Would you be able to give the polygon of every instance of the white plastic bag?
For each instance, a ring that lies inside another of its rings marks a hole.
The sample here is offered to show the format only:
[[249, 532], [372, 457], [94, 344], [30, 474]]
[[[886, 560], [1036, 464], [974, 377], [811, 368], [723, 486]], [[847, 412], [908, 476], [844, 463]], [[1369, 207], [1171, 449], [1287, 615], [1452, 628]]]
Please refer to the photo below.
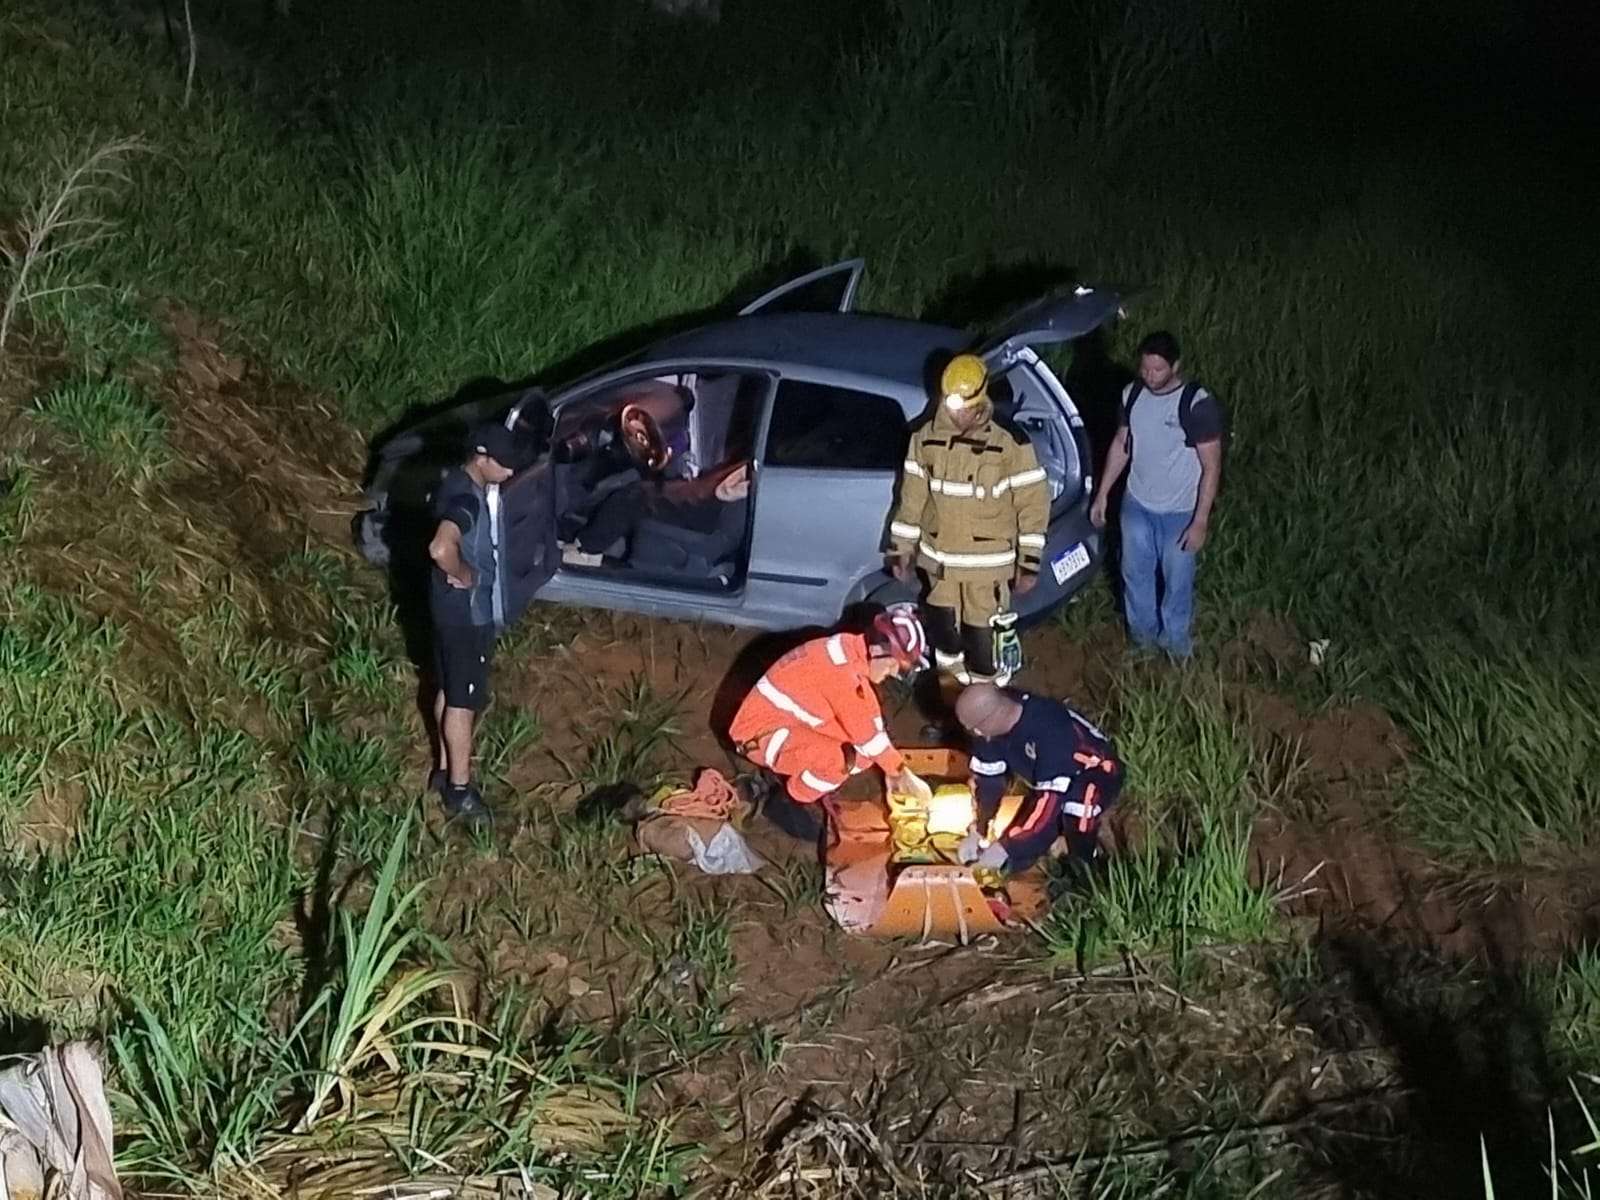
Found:
[[723, 824], [713, 836], [709, 844], [704, 842], [697, 831], [689, 828], [688, 835], [695, 865], [706, 874], [748, 874], [757, 872], [767, 864], [765, 859], [751, 848], [742, 835], [729, 824]]

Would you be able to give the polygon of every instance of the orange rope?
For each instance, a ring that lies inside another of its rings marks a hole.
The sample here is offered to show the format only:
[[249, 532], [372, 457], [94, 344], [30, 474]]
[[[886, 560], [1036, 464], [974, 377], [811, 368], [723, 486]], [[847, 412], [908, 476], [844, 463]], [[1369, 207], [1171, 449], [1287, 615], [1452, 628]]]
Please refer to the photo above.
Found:
[[732, 784], [718, 771], [712, 768], [703, 768], [697, 775], [693, 788], [672, 792], [661, 799], [656, 806], [658, 812], [675, 816], [724, 820], [729, 819], [741, 806], [740, 796]]

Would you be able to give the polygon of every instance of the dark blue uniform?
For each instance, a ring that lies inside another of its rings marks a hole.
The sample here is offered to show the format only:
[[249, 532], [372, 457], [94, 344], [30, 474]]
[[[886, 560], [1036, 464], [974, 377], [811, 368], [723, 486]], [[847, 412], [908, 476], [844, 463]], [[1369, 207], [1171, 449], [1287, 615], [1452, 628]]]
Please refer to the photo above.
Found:
[[1099, 728], [1069, 706], [1053, 699], [1007, 690], [1024, 707], [1017, 725], [1003, 737], [974, 739], [971, 762], [980, 829], [985, 831], [997, 810], [1009, 776], [1016, 775], [1028, 788], [1019, 810], [1000, 840], [1007, 854], [1006, 870], [1013, 872], [1024, 870], [1045, 854], [1056, 837], [1065, 835], [1075, 857], [1089, 859], [1094, 853], [1100, 816], [1119, 796], [1124, 771], [1110, 740]]

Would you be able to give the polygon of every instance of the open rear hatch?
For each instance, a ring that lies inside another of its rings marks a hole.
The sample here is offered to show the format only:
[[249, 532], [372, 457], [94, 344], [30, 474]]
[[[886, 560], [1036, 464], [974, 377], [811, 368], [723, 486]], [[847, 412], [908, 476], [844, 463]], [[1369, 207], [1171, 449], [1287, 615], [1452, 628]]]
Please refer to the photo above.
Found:
[[992, 370], [1002, 370], [1011, 365], [1025, 347], [1040, 347], [1064, 343], [1086, 335], [1123, 313], [1123, 297], [1115, 291], [1078, 286], [1069, 293], [1046, 296], [1023, 307], [1004, 320], [978, 347], [977, 353], [989, 363]]

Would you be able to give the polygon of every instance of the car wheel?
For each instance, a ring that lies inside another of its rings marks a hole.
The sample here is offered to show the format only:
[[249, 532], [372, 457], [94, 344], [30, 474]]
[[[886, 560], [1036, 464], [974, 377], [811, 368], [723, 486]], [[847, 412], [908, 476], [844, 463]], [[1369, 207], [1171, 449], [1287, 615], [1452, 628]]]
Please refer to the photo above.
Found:
[[922, 596], [921, 588], [915, 583], [905, 582], [896, 579], [892, 579], [882, 584], [868, 594], [866, 600], [869, 605], [884, 608], [897, 603], [920, 603]]
[[384, 499], [380, 500], [375, 507], [358, 513], [353, 519], [352, 529], [355, 546], [364, 560], [374, 567], [387, 568], [391, 560], [391, 551], [386, 536], [389, 516]]

